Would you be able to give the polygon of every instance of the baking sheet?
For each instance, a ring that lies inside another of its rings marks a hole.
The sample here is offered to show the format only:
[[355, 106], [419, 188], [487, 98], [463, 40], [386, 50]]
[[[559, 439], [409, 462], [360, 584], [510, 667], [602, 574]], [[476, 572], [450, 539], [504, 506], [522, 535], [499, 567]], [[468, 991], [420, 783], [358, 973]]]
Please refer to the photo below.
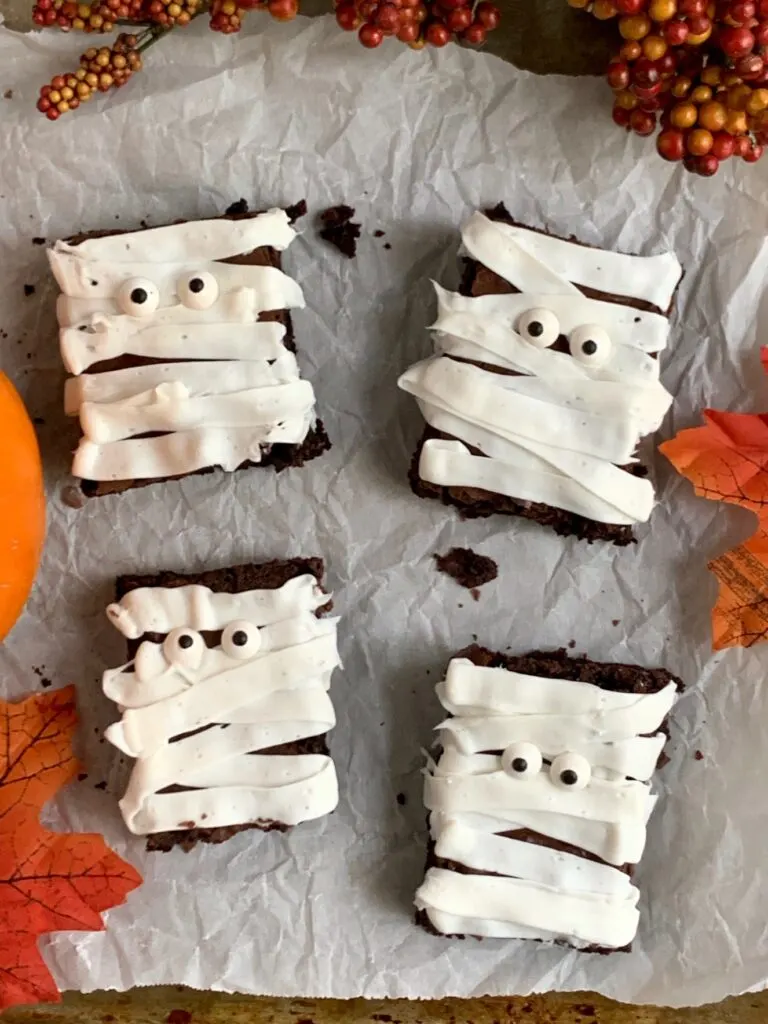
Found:
[[[696, 422], [702, 404], [742, 410], [764, 408], [768, 397], [758, 360], [764, 332], [768, 180], [763, 166], [730, 166], [714, 180], [696, 179], [657, 159], [650, 144], [615, 130], [601, 81], [532, 78], [495, 59], [453, 47], [419, 54], [392, 44], [370, 53], [325, 18], [279, 26], [253, 15], [260, 33], [228, 40], [198, 25], [149, 51], [146, 71], [110, 101], [99, 99], [53, 126], [32, 110], [38, 85], [76, 62], [82, 39], [0, 33], [0, 117], [5, 152], [0, 167], [0, 353], [38, 422], [49, 493], [49, 533], [41, 574], [26, 614], [0, 652], [0, 693], [17, 696], [48, 681], [78, 684], [86, 780], [73, 784], [47, 812], [56, 827], [99, 831], [146, 875], [144, 885], [108, 916], [104, 934], [59, 933], [42, 945], [60, 987], [87, 990], [167, 983], [273, 995], [403, 997], [524, 993], [549, 989], [593, 989], [623, 1000], [693, 1005], [766, 984], [768, 976], [768, 895], [762, 837], [768, 833], [763, 761], [768, 647], [711, 655], [708, 613], [716, 590], [704, 562], [752, 531], [749, 514], [697, 499], [659, 455], [651, 459], [662, 502], [636, 548], [622, 549], [563, 540], [523, 520], [466, 521], [411, 494], [404, 475], [422, 424], [414, 402], [395, 388], [397, 375], [431, 348], [425, 327], [435, 311], [429, 278], [456, 285], [458, 225], [474, 207], [504, 199], [516, 218], [608, 246], [647, 253], [671, 245], [687, 268], [671, 348], [663, 358], [663, 381], [679, 398], [662, 434]], [[302, 471], [216, 474], [69, 507], [62, 498], [75, 428], [64, 420], [54, 317], [55, 288], [33, 236], [62, 237], [78, 230], [214, 215], [239, 196], [266, 206], [307, 197], [313, 213], [342, 200], [353, 204], [364, 230], [354, 262], [319, 242], [309, 217], [285, 264], [304, 287], [309, 307], [295, 316], [303, 370], [313, 382], [335, 448]], [[422, 874], [425, 841], [420, 769], [440, 709], [431, 691], [449, 655], [476, 636], [489, 646], [516, 651], [569, 644], [592, 657], [667, 665], [691, 686], [675, 712], [671, 750], [641, 869], [642, 923], [635, 953], [604, 958], [516, 942], [445, 941], [413, 926], [411, 898]], [[146, 855], [141, 840], [127, 836], [116, 808], [127, 770], [99, 734], [116, 713], [99, 691], [100, 673], [123, 658], [122, 642], [103, 616], [117, 572], [199, 569], [276, 556], [323, 554], [335, 595], [344, 665], [331, 689], [339, 719], [331, 740], [343, 792], [337, 813], [286, 835], [245, 833], [219, 847]], [[476, 601], [433, 568], [432, 554], [465, 544], [498, 560], [501, 572]]]

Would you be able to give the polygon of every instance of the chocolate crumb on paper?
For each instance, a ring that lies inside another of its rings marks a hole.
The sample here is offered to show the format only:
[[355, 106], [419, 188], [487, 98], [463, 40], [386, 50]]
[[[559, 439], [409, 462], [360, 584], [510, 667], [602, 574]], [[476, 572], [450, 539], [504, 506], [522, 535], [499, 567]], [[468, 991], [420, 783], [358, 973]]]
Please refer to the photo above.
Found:
[[702, 751], [698, 748], [694, 753], [694, 758], [698, 761], [700, 761], [704, 759], [704, 755]]
[[405, 793], [399, 792], [396, 797], [396, 800], [399, 806], [406, 806], [407, 799]]
[[7, 100], [13, 99], [14, 93], [13, 88], [7, 88], [3, 94], [3, 98]]
[[373, 237], [378, 238], [384, 237], [386, 232], [381, 229], [378, 229], [373, 232]]
[[470, 590], [475, 601], [480, 597], [478, 588], [498, 577], [498, 566], [494, 560], [486, 556], [479, 554], [468, 548], [454, 547], [446, 555], [434, 555], [438, 570], [453, 578], [458, 584]]
[[40, 236], [36, 236], [32, 238], [32, 244], [37, 246], [46, 245], [46, 239]]
[[293, 224], [302, 217], [306, 216], [308, 208], [306, 200], [303, 199], [298, 202], [285, 208], [285, 211], [292, 225]]
[[29, 297], [35, 294], [36, 289], [34, 285], [30, 284], [24, 284], [24, 293], [25, 297]]
[[352, 221], [356, 209], [344, 204], [329, 208], [320, 214], [321, 228], [319, 232], [321, 238], [338, 249], [341, 253], [351, 259], [355, 257], [357, 240], [360, 236], [361, 230], [360, 224]]

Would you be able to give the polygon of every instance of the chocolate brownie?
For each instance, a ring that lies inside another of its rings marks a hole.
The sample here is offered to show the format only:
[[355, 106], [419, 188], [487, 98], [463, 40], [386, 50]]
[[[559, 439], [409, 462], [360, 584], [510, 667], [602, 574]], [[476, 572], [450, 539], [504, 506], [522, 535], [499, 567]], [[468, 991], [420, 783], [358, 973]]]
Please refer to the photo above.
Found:
[[[277, 323], [283, 328], [283, 335], [276, 352], [264, 352], [280, 358], [267, 358], [262, 363], [244, 347], [238, 351], [230, 347], [229, 357], [219, 355], [218, 340], [212, 334], [210, 348], [202, 354], [199, 343], [189, 355], [185, 354], [182, 337], [177, 350], [167, 349], [154, 355], [150, 346], [144, 343], [140, 352], [130, 351], [131, 344], [123, 345], [117, 354], [95, 361], [81, 360], [77, 365], [67, 365], [77, 375], [68, 384], [67, 411], [72, 415], [79, 414], [86, 427], [92, 422], [84, 416], [82, 406], [89, 400], [108, 404], [116, 393], [118, 401], [132, 398], [136, 400], [134, 392], [144, 384], [127, 382], [118, 386], [120, 372], [155, 365], [169, 367], [172, 363], [181, 364], [181, 373], [192, 372], [195, 390], [188, 388], [183, 398], [188, 399], [187, 408], [207, 399], [208, 409], [200, 405], [198, 411], [187, 418], [181, 408], [174, 428], [178, 439], [190, 438], [188, 448], [197, 443], [201, 450], [211, 435], [209, 428], [221, 428], [218, 432], [236, 427], [241, 433], [253, 423], [250, 450], [259, 450], [259, 459], [236, 457], [240, 448], [233, 439], [220, 438], [219, 445], [231, 464], [226, 468], [238, 470], [258, 465], [274, 467], [278, 472], [286, 468], [302, 466], [329, 449], [331, 444], [321, 419], [314, 416], [312, 411], [302, 410], [302, 416], [309, 421], [305, 427], [298, 424], [291, 441], [280, 440], [281, 416], [287, 420], [292, 417], [292, 408], [275, 406], [275, 439], [258, 440], [259, 433], [264, 434], [267, 428], [261, 423], [261, 431], [257, 430], [255, 420], [242, 420], [248, 413], [239, 394], [233, 392], [237, 385], [232, 383], [234, 367], [233, 360], [240, 360], [244, 375], [248, 371], [248, 381], [240, 395], [255, 396], [257, 388], [272, 385], [275, 395], [280, 384], [285, 395], [290, 385], [306, 386], [301, 382], [292, 357], [297, 352], [290, 308], [265, 308], [256, 295], [257, 311], [253, 320], [250, 313], [239, 317], [236, 323]], [[78, 474], [78, 451], [73, 469], [83, 491], [89, 497], [109, 494], [185, 476], [207, 474], [219, 466], [217, 461], [203, 466], [199, 463], [209, 461], [203, 454], [186, 450], [175, 455], [153, 456], [149, 472], [156, 463], [170, 469], [175, 460], [180, 468], [180, 472], [161, 472], [129, 478], [107, 471], [101, 472], [98, 479], [88, 479], [85, 468]], [[225, 256], [215, 252], [216, 258], [206, 262], [213, 272], [219, 263], [248, 268], [269, 268], [282, 273], [281, 250], [274, 245], [263, 244], [249, 250]], [[139, 241], [132, 244], [141, 246], [141, 232], [107, 230], [79, 234], [54, 247], [50, 255], [55, 274], [58, 269], [56, 261], [65, 258], [74, 258], [76, 267], [80, 248], [88, 241], [128, 236]], [[60, 299], [60, 320], [62, 327], [77, 326], [82, 330], [91, 330], [92, 317], [100, 315], [95, 308], [88, 308], [88, 299], [81, 300], [78, 308], [66, 312], [67, 294]], [[121, 430], [113, 425], [109, 438], [118, 447], [128, 441], [146, 441], [173, 434], [174, 430]], [[250, 213], [244, 199], [231, 205], [219, 221], [241, 222], [252, 221], [264, 216], [273, 216], [280, 212]], [[185, 302], [186, 308], [183, 323], [192, 329], [215, 330], [209, 313], [210, 305], [191, 310]], [[286, 224], [279, 225], [276, 236], [284, 248], [286, 228], [307, 211], [304, 201], [285, 210]], [[214, 373], [230, 372], [229, 381], [217, 383], [215, 378], [207, 382], [202, 381], [193, 364], [203, 360], [209, 363]], [[233, 299], [233, 292], [237, 290], [237, 278], [230, 275], [227, 279], [231, 287], [225, 294], [224, 283], [211, 282], [222, 302]], [[100, 393], [93, 390], [92, 377], [109, 373], [116, 386]], [[179, 286], [167, 283], [159, 301], [166, 302], [174, 297], [179, 301]], [[184, 262], [187, 268], [198, 266], [204, 269], [205, 261], [195, 257], [194, 250]], [[142, 265], [151, 269], [157, 267], [157, 275], [166, 273], [169, 265], [158, 262]], [[63, 289], [71, 287], [65, 269], [56, 275]], [[91, 269], [100, 267], [98, 253], [89, 260], [86, 253], [84, 260]], [[120, 304], [124, 298], [113, 298], [108, 301], [114, 303], [119, 312], [125, 310]], [[179, 221], [168, 228], [179, 228], [196, 223], [189, 221]], [[266, 295], [274, 294], [274, 280], [264, 286]], [[210, 284], [205, 274], [197, 278], [197, 285]], [[83, 375], [82, 367], [87, 371], [85, 383], [77, 384], [78, 377]], [[239, 408], [226, 408], [227, 401], [239, 402]], [[71, 290], [78, 292], [83, 288], [79, 279]], [[165, 304], [158, 309], [158, 316], [167, 315]], [[144, 396], [153, 393], [153, 378]], [[233, 324], [228, 333], [237, 334], [239, 329]], [[172, 381], [163, 379], [166, 393]], [[213, 404], [216, 399], [223, 405], [217, 410]], [[103, 443], [102, 463], [108, 445]], [[162, 389], [155, 386], [154, 394], [159, 395]], [[196, 243], [205, 248], [205, 239]], [[263, 366], [260, 377], [256, 366]], [[88, 437], [87, 429], [83, 429], [84, 439]], [[213, 458], [219, 453], [212, 447]], [[261, 339], [254, 337], [254, 343], [259, 344]], [[200, 440], [191, 437], [196, 431]], [[126, 461], [120, 455], [120, 465]], [[251, 277], [252, 282], [258, 286], [257, 280]], [[89, 389], [77, 391], [78, 386]], [[142, 461], [135, 455], [137, 465]], [[153, 326], [148, 320], [148, 331]], [[73, 308], [76, 303], [69, 297]], [[287, 354], [280, 357], [281, 350]], [[186, 388], [183, 378], [180, 383]]]
[[[634, 452], [640, 439], [657, 427], [671, 399], [658, 382], [658, 352], [665, 342], [663, 319], [669, 316], [681, 273], [675, 257], [633, 257], [605, 253], [616, 267], [598, 265], [600, 252], [578, 241], [520, 225], [501, 204], [472, 218], [463, 232], [467, 255], [458, 295], [439, 290], [436, 355], [403, 374], [400, 385], [420, 400], [427, 423], [409, 467], [410, 486], [419, 497], [436, 498], [469, 519], [498, 513], [528, 518], [561, 534], [624, 545], [634, 541], [633, 524], [647, 519], [653, 504], [653, 488]], [[605, 429], [623, 433], [622, 444], [599, 438], [599, 415], [611, 414]], [[647, 296], [630, 294], [627, 260], [637, 260], [642, 281], [633, 287]], [[648, 404], [640, 417], [629, 409], [638, 394]], [[513, 229], [518, 235], [494, 237], [494, 224]], [[584, 282], [614, 280], [611, 291]], [[489, 457], [504, 474], [495, 473], [480, 462]], [[585, 391], [569, 397], [564, 380]], [[487, 416], [489, 399], [504, 402]], [[517, 246], [516, 261], [503, 246]], [[590, 422], [579, 417], [594, 410], [596, 417]], [[509, 378], [532, 378], [516, 386]], [[480, 251], [495, 270], [478, 259]], [[580, 268], [580, 251], [589, 254]], [[541, 250], [537, 239], [549, 240]], [[524, 309], [529, 292], [531, 309]]]
[[[437, 693], [450, 715], [441, 725], [441, 745], [431, 764], [424, 788], [430, 828], [425, 882], [416, 895], [417, 921], [431, 933], [453, 937], [516, 937], [569, 944], [585, 952], [628, 951], [637, 923], [634, 867], [642, 851], [647, 811], [652, 807], [651, 776], [663, 763], [669, 711], [683, 683], [666, 670], [600, 662], [569, 656], [564, 649], [512, 657], [474, 644], [456, 654]], [[455, 875], [498, 878], [500, 882], [462, 883]], [[637, 695], [636, 703], [598, 694]], [[470, 884], [495, 887], [477, 892], [462, 888]], [[532, 858], [530, 845], [548, 852]], [[482, 913], [484, 899], [497, 917]]]
[[[322, 588], [324, 568], [321, 558], [295, 558], [187, 574], [170, 571], [118, 577], [115, 603], [107, 610], [112, 623], [126, 636], [130, 665], [104, 673], [104, 691], [123, 708], [123, 721], [107, 730], [107, 738], [139, 762], [120, 806], [130, 831], [147, 837], [147, 850], [167, 851], [177, 845], [188, 851], [198, 842], [219, 843], [246, 829], [285, 831], [297, 823], [330, 813], [337, 800], [336, 778], [327, 743], [327, 732], [335, 722], [325, 683], [338, 660], [335, 620], [321, 621], [332, 609], [332, 599]], [[197, 693], [212, 680], [219, 680], [203, 710], [178, 719], [168, 697], [181, 700], [191, 682]], [[129, 709], [140, 708], [160, 722], [165, 707], [168, 726], [160, 744], [150, 722], [140, 724], [148, 738], [137, 746]], [[190, 752], [163, 776], [149, 774], [158, 749], [193, 743]], [[247, 691], [240, 700], [216, 703], [240, 678]], [[191, 810], [184, 818], [163, 806], [171, 795]], [[296, 798], [279, 797], [282, 785], [296, 788]], [[285, 688], [308, 674], [314, 685]], [[277, 805], [292, 811], [288, 820], [273, 811]], [[170, 672], [179, 676], [178, 692], [168, 682]], [[285, 758], [286, 772], [278, 772], [275, 759]], [[137, 703], [135, 686], [142, 684], [142, 703]], [[199, 780], [188, 769], [197, 760]], [[257, 775], [251, 779], [249, 763], [256, 765]]]

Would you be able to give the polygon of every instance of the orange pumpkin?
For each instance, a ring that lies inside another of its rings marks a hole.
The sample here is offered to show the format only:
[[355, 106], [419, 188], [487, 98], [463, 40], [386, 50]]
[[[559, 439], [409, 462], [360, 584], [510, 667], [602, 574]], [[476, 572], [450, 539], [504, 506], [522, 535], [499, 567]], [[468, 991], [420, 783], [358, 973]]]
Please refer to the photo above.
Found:
[[0, 426], [3, 432], [0, 447], [0, 640], [5, 638], [21, 613], [33, 584], [41, 555], [45, 532], [45, 501], [41, 461], [35, 432], [20, 396], [8, 378], [0, 372]]

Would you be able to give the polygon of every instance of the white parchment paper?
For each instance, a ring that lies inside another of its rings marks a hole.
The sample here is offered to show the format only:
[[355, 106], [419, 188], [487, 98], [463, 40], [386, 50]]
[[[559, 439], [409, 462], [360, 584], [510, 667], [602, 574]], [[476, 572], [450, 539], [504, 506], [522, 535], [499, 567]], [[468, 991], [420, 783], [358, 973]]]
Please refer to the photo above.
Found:
[[[76, 62], [82, 39], [0, 35], [0, 117], [3, 151], [0, 167], [0, 352], [38, 422], [49, 492], [49, 533], [41, 574], [26, 614], [0, 652], [0, 693], [19, 697], [46, 679], [77, 683], [82, 723], [80, 747], [88, 778], [69, 787], [48, 813], [55, 827], [99, 831], [145, 874], [145, 884], [109, 915], [102, 934], [58, 933], [42, 947], [61, 988], [96, 989], [165, 983], [275, 995], [431, 997], [590, 988], [624, 1000], [693, 1005], [768, 983], [765, 749], [768, 647], [711, 655], [708, 612], [716, 589], [704, 563], [752, 529], [748, 514], [700, 500], [658, 455], [651, 461], [662, 501], [636, 547], [588, 546], [515, 519], [462, 522], [449, 510], [411, 495], [405, 472], [422, 424], [414, 401], [396, 391], [397, 374], [431, 348], [425, 328], [435, 311], [429, 278], [456, 284], [458, 225], [474, 207], [503, 199], [518, 218], [596, 243], [644, 253], [672, 246], [687, 268], [671, 347], [662, 362], [664, 384], [679, 397], [663, 435], [697, 421], [701, 405], [757, 411], [768, 399], [758, 357], [766, 319], [765, 285], [768, 182], [765, 166], [734, 165], [712, 180], [696, 179], [657, 159], [651, 146], [614, 128], [601, 81], [532, 77], [493, 58], [454, 48], [418, 54], [393, 44], [369, 53], [327, 19], [281, 26], [256, 15], [249, 20], [264, 33], [226, 40], [197, 25], [150, 51], [147, 71], [107, 103], [100, 99], [53, 126], [32, 110], [38, 85]], [[218, 474], [102, 499], [74, 511], [60, 500], [76, 431], [62, 416], [63, 373], [57, 351], [53, 283], [34, 235], [53, 240], [80, 230], [213, 215], [241, 196], [260, 206], [307, 198], [313, 213], [342, 200], [353, 205], [364, 228], [356, 260], [350, 262], [318, 240], [309, 218], [285, 265], [304, 287], [309, 307], [295, 316], [302, 368], [312, 381], [335, 448], [302, 471]], [[413, 926], [411, 899], [423, 871], [425, 840], [419, 767], [441, 712], [431, 690], [449, 655], [476, 636], [486, 645], [518, 652], [569, 644], [595, 658], [667, 665], [690, 684], [675, 713], [670, 756], [641, 869], [642, 921], [635, 953], [604, 958], [516, 942], [443, 941]], [[332, 687], [339, 723], [331, 738], [343, 792], [337, 813], [288, 835], [244, 833], [220, 847], [150, 855], [125, 831], [116, 806], [127, 768], [98, 736], [116, 713], [100, 692], [100, 673], [123, 658], [122, 642], [103, 616], [116, 573], [171, 568], [190, 570], [295, 554], [324, 556], [337, 605], [344, 666]], [[465, 544], [498, 560], [500, 573], [477, 602], [433, 567], [432, 554]]]

